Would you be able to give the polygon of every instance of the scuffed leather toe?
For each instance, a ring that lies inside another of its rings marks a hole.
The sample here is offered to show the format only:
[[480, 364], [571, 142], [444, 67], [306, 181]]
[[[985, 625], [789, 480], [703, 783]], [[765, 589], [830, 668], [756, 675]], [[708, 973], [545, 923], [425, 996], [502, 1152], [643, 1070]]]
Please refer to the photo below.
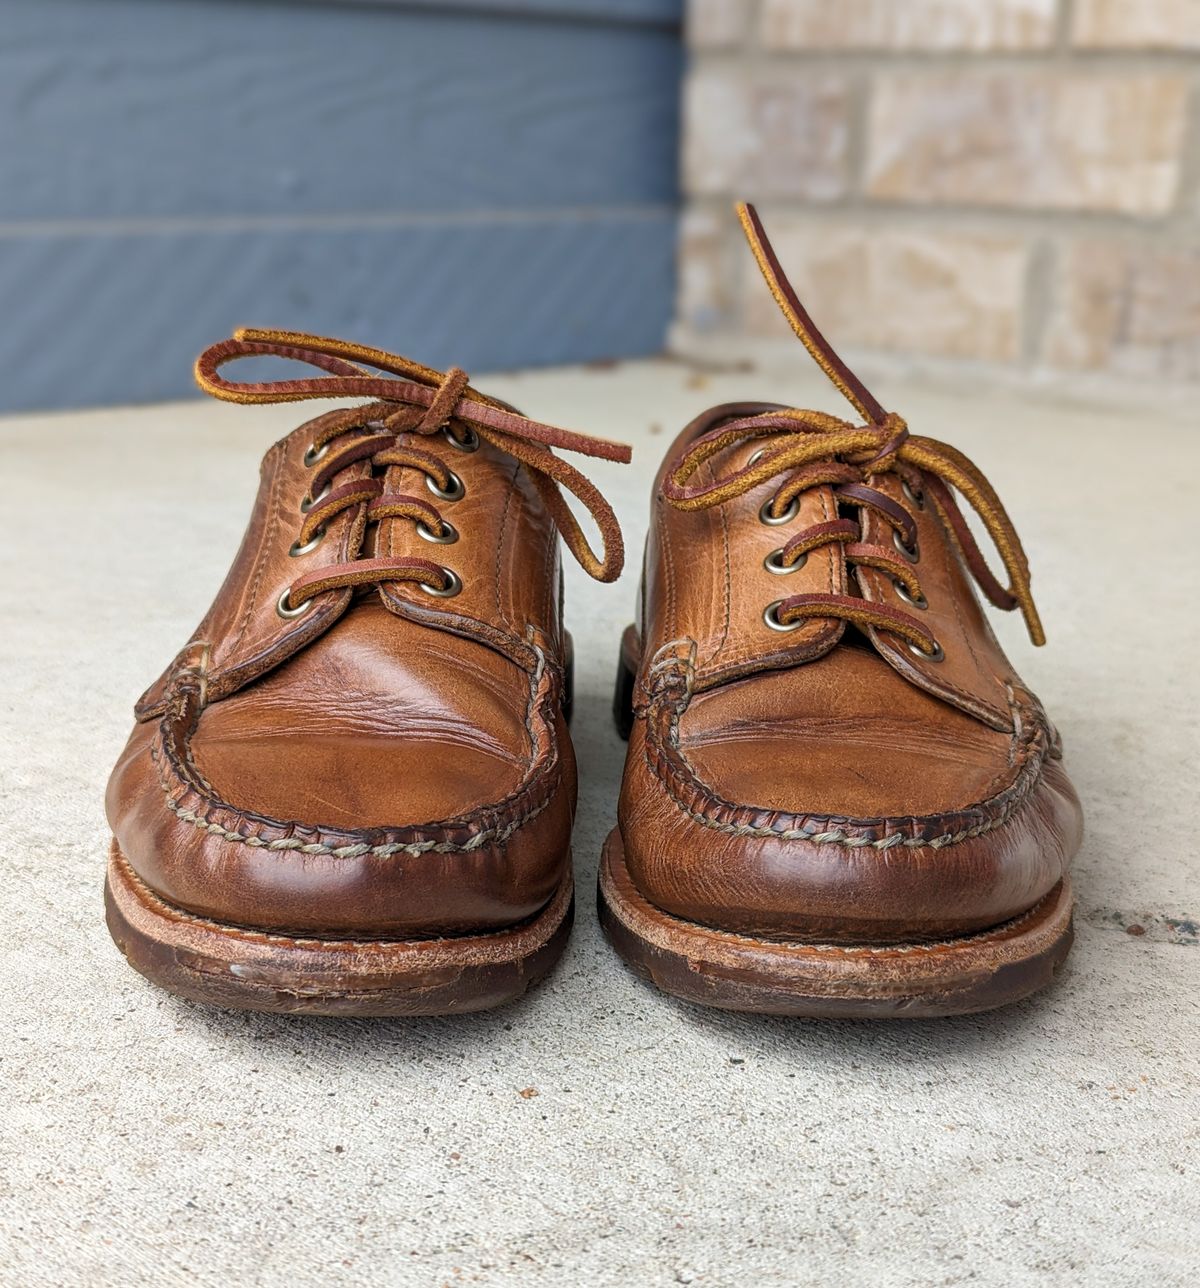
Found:
[[[476, 932], [514, 924], [536, 914], [552, 898], [568, 870], [575, 777], [574, 762], [560, 710], [558, 683], [545, 673], [537, 684], [526, 684], [533, 737], [519, 766], [497, 758], [493, 786], [512, 784], [511, 790], [444, 817], [354, 828], [313, 818], [319, 811], [307, 808], [299, 819], [271, 814], [252, 794], [252, 780], [238, 787], [220, 762], [231, 801], [205, 777], [190, 749], [193, 736], [207, 723], [194, 694], [185, 694], [158, 727], [138, 726], [109, 782], [108, 811], [119, 846], [140, 878], [166, 901], [195, 914], [239, 925], [323, 934], [417, 936]], [[351, 788], [341, 779], [305, 780], [315, 802], [352, 798], [376, 767], [341, 748], [344, 772], [355, 779]], [[431, 798], [415, 743], [407, 759], [418, 804]], [[471, 786], [461, 781], [447, 790], [460, 794]], [[344, 804], [329, 808], [330, 816], [348, 813]]]
[[[473, 950], [503, 957], [530, 922], [553, 909], [546, 933], [562, 949], [572, 889], [570, 842], [577, 776], [564, 712], [570, 643], [562, 628], [559, 483], [578, 492], [605, 540], [601, 556], [590, 551], [573, 519], [561, 535], [594, 578], [615, 578], [623, 556], [615, 518], [604, 499], [549, 448], [626, 460], [628, 449], [534, 421], [473, 389], [460, 368], [443, 373], [369, 347], [288, 332], [242, 331], [202, 353], [195, 370], [202, 389], [233, 402], [289, 402], [302, 397], [352, 399], [300, 425], [266, 453], [251, 521], [224, 584], [194, 634], [135, 707], [137, 725], [110, 779], [106, 805], [117, 846], [110, 891], [140, 883], [130, 900], [163, 903], [153, 947], [176, 965], [171, 927], [199, 917], [215, 923], [216, 938], [317, 938], [336, 956], [345, 942], [458, 936], [496, 941]], [[238, 383], [221, 373], [236, 358], [268, 356], [313, 367], [311, 379]], [[282, 989], [334, 986], [302, 980], [285, 964]], [[118, 943], [130, 924], [109, 900]], [[540, 942], [515, 960], [517, 973], [546, 946]]]
[[[1078, 803], [1047, 730], [1031, 709], [1020, 737], [985, 734], [960, 777], [967, 788], [986, 784], [990, 790], [949, 809], [954, 757], [938, 756], [927, 747], [920, 767], [930, 771], [922, 788], [884, 781], [877, 795], [866, 787], [880, 776], [880, 764], [855, 737], [822, 741], [821, 754], [809, 762], [806, 742], [789, 752], [776, 744], [770, 757], [730, 750], [750, 737], [744, 721], [734, 723], [735, 737], [726, 736], [729, 702], [748, 714], [747, 696], [734, 686], [713, 692], [714, 702], [690, 697], [686, 658], [673, 669], [659, 669], [656, 690], [632, 734], [621, 801], [621, 828], [629, 870], [646, 898], [674, 916], [751, 934], [846, 942], [887, 942], [942, 938], [990, 927], [1027, 910], [1058, 884], [1078, 843], [1081, 826]], [[787, 694], [789, 673], [758, 677], [743, 689], [764, 684], [768, 748], [781, 731], [801, 723]], [[844, 799], [888, 803], [897, 790], [939, 808], [928, 812], [856, 812], [829, 810]], [[836, 656], [843, 671], [871, 667], [847, 649], [816, 664], [823, 667]], [[882, 708], [895, 716], [911, 700], [894, 676], [895, 691]], [[850, 685], [833, 684], [826, 690], [852, 708]], [[828, 728], [831, 709], [812, 707], [817, 728]], [[849, 726], [867, 739], [879, 727], [866, 720]], [[881, 763], [893, 764], [894, 749]]]

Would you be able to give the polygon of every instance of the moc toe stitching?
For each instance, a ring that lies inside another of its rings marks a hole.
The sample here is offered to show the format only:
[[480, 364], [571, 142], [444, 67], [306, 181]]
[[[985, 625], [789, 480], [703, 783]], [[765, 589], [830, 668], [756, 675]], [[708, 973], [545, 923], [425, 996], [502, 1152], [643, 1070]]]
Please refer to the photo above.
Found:
[[774, 810], [728, 800], [703, 780], [687, 759], [679, 743], [678, 725], [687, 704], [687, 698], [669, 708], [667, 736], [659, 736], [653, 709], [647, 717], [644, 756], [649, 771], [683, 812], [705, 827], [740, 835], [771, 839], [807, 841], [851, 848], [943, 848], [985, 834], [1007, 822], [1038, 785], [1049, 748], [1042, 722], [1027, 721], [1023, 730], [1014, 730], [1009, 774], [1000, 776], [1009, 780], [991, 796], [958, 809], [934, 814], [868, 818]]
[[[634, 735], [644, 740], [637, 757], [649, 777], [648, 808], [625, 812], [621, 823], [628, 866], [644, 897], [670, 914], [734, 933], [851, 943], [941, 940], [981, 932], [1020, 916], [1050, 893], [1064, 873], [1071, 838], [1062, 836], [1061, 852], [1035, 843], [1045, 818], [1071, 792], [1051, 751], [1049, 731], [1035, 708], [1027, 708], [1013, 732], [1011, 761], [995, 794], [958, 810], [920, 816], [863, 818], [764, 809], [726, 799], [694, 770], [678, 742], [678, 724], [691, 696], [659, 692]], [[849, 887], [871, 890], [870, 896], [846, 902]]]
[[[280, 820], [224, 801], [193, 762], [189, 741], [201, 712], [191, 689], [181, 689], [169, 717], [161, 722], [149, 752], [167, 808], [184, 821], [232, 842], [279, 851], [298, 850], [347, 858], [370, 852], [382, 856], [401, 851], [416, 853], [432, 849], [445, 853], [472, 851], [487, 843], [502, 844], [511, 834], [543, 812], [552, 801], [562, 778], [553, 716], [554, 686], [546, 682], [546, 670], [541, 666], [532, 675], [524, 724], [530, 740], [530, 755], [521, 783], [508, 796], [452, 818], [396, 827], [344, 829], [298, 820]], [[300, 841], [297, 831], [312, 835], [312, 840]]]

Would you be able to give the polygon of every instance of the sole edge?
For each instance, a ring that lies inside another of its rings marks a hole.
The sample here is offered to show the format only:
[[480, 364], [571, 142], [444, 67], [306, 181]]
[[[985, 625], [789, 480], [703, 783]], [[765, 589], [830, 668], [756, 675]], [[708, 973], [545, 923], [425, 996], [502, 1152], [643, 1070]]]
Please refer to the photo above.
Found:
[[975, 1013], [1014, 1003], [1048, 985], [1071, 948], [1073, 897], [1067, 877], [1026, 914], [983, 933], [934, 944], [840, 945], [766, 940], [710, 928], [671, 916], [642, 897], [626, 870], [619, 828], [606, 841], [600, 865], [598, 898], [601, 923], [610, 942], [629, 967], [664, 991], [693, 1003], [730, 1010], [813, 1018], [916, 1018]]
[[489, 934], [422, 940], [339, 940], [291, 936], [233, 926], [190, 914], [163, 900], [139, 879], [114, 839], [110, 855], [104, 891], [107, 926], [114, 941], [131, 966], [151, 982], [180, 997], [228, 1008], [283, 1013], [341, 1016], [443, 1015], [489, 1009], [515, 1000], [552, 971], [565, 948], [573, 920], [574, 896], [571, 868], [548, 905], [533, 920]]

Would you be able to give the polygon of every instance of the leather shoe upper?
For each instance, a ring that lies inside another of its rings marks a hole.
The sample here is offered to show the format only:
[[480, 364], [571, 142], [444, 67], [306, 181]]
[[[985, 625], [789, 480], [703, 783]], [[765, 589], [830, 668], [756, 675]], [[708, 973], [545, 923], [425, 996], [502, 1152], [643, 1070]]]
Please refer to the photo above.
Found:
[[[638, 622], [625, 647], [636, 676], [633, 723], [619, 813], [626, 865], [642, 895], [672, 915], [735, 932], [836, 942], [899, 942], [943, 939], [997, 925], [1028, 910], [1059, 883], [1082, 836], [1080, 807], [1062, 766], [1059, 736], [1000, 648], [975, 597], [975, 585], [999, 608], [1020, 608], [1037, 643], [1042, 635], [1020, 542], [999, 500], [980, 472], [955, 449], [918, 436], [877, 402], [817, 332], [786, 281], [751, 208], [741, 212], [750, 245], [793, 328], [861, 416], [857, 422], [758, 402], [715, 407], [688, 426], [671, 447], [656, 481]], [[1000, 552], [1010, 583], [1002, 586], [982, 558], [956, 497], [974, 506]]]
[[[139, 878], [160, 896], [190, 913], [247, 926], [352, 936], [415, 936], [489, 930], [537, 914], [566, 877], [577, 780], [565, 715], [569, 645], [562, 631], [559, 532], [595, 576], [614, 579], [623, 558], [614, 517], [594, 489], [550, 449], [554, 446], [625, 460], [627, 449], [538, 424], [470, 388], [461, 372], [442, 374], [381, 352], [291, 333], [245, 332], [207, 352], [198, 366], [201, 385], [218, 396], [244, 402], [355, 395], [374, 401], [322, 414], [298, 428], [267, 452], [249, 528], [225, 583], [192, 639], [138, 703], [136, 725], [109, 783], [106, 808], [118, 844]], [[225, 361], [266, 354], [305, 361], [327, 373], [314, 379], [236, 385], [218, 374]], [[603, 558], [591, 554], [556, 485], [571, 487], [596, 516], [606, 543]]]

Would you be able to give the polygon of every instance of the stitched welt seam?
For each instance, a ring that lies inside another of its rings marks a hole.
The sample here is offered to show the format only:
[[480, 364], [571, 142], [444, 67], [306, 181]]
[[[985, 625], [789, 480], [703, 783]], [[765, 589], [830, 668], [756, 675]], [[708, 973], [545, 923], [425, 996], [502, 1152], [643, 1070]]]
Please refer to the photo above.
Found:
[[160, 781], [167, 808], [180, 819], [207, 833], [218, 836], [227, 841], [275, 851], [295, 851], [299, 853], [327, 855], [340, 858], [351, 858], [366, 855], [389, 857], [402, 853], [414, 858], [426, 852], [445, 853], [468, 853], [493, 843], [502, 844], [522, 827], [538, 817], [551, 804], [552, 796], [529, 813], [514, 820], [504, 828], [484, 830], [464, 843], [430, 840], [407, 843], [393, 843], [371, 846], [364, 843], [342, 846], [334, 846], [321, 842], [304, 842], [294, 837], [268, 841], [257, 833], [244, 834], [227, 829], [180, 805], [170, 797], [168, 786]]
[[[852, 945], [765, 938], [741, 934], [659, 912], [661, 916], [699, 937], [722, 940], [734, 945], [756, 949], [783, 950], [790, 956], [806, 956], [813, 953], [836, 957], [855, 958], [953, 955], [958, 950], [965, 948], [975, 949], [1010, 940], [1039, 917], [1058, 891], [1057, 886], [1025, 912], [988, 930], [979, 933], [946, 940], [881, 945]], [[617, 907], [616, 912], [626, 926], [633, 929], [631, 921]]]
[[651, 776], [662, 785], [671, 801], [693, 821], [710, 830], [737, 836], [782, 840], [802, 840], [817, 844], [830, 844], [852, 849], [872, 848], [882, 850], [900, 847], [911, 849], [930, 848], [935, 850], [981, 836], [1008, 823], [1016, 810], [1029, 796], [1028, 790], [1007, 805], [997, 817], [972, 827], [927, 838], [908, 836], [901, 832], [890, 832], [876, 839], [857, 835], [840, 828], [819, 831], [806, 828], [790, 828], [781, 830], [760, 826], [722, 822], [696, 811], [676, 794], [669, 779], [659, 774], [651, 760], [648, 739], [644, 746], [644, 757]]
[[[469, 853], [493, 843], [501, 846], [519, 829], [537, 818], [557, 797], [557, 789], [548, 792], [542, 803], [501, 829], [485, 829], [464, 843], [445, 841], [396, 842], [372, 846], [362, 843], [334, 847], [324, 842], [303, 842], [299, 838], [287, 837], [268, 841], [260, 833], [232, 831], [181, 805], [171, 794], [171, 785], [165, 780], [158, 756], [153, 745], [150, 752], [166, 807], [180, 819], [207, 833], [231, 842], [278, 852], [293, 851], [304, 854], [351, 858], [366, 855], [389, 857], [401, 853], [414, 857], [426, 852], [447, 853]], [[535, 648], [539, 661], [538, 669], [530, 676], [530, 697], [526, 711], [525, 722], [533, 750], [530, 765], [534, 763], [539, 742], [533, 724], [537, 693], [545, 667], [544, 656]], [[183, 761], [194, 768], [189, 747], [184, 748]], [[163, 753], [170, 765], [173, 753], [163, 742]], [[513, 800], [528, 787], [528, 778], [526, 784], [506, 800]], [[552, 722], [549, 726], [550, 739], [554, 738]], [[277, 822], [278, 828], [288, 827], [287, 823]]]
[[526, 930], [553, 905], [554, 898], [538, 913], [522, 922], [488, 931], [458, 935], [438, 935], [406, 939], [392, 938], [337, 939], [295, 936], [257, 930], [192, 914], [164, 900], [143, 882], [118, 847], [114, 852], [114, 859], [139, 898], [158, 916], [178, 922], [195, 925], [231, 938], [253, 943], [276, 944], [305, 948], [386, 950], [390, 948], [410, 948], [470, 946], [478, 942]]

